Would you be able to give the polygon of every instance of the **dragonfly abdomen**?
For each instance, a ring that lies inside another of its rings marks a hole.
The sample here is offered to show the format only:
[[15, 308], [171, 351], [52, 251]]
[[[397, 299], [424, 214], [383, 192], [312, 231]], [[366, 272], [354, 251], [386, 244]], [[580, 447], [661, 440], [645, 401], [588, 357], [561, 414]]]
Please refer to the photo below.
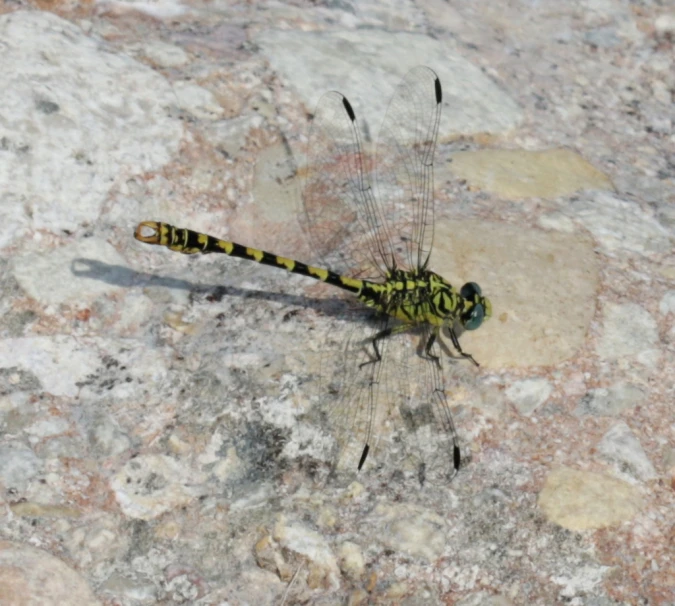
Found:
[[207, 234], [184, 228], [179, 228], [164, 222], [145, 221], [139, 224], [136, 229], [134, 235], [136, 239], [142, 242], [166, 247], [173, 251], [185, 254], [201, 254], [218, 253], [254, 261], [263, 264], [284, 269], [289, 272], [313, 278], [351, 292], [360, 293], [364, 285], [364, 281], [343, 276], [329, 270], [308, 265], [304, 263], [261, 250], [244, 246], [235, 242], [218, 239]]

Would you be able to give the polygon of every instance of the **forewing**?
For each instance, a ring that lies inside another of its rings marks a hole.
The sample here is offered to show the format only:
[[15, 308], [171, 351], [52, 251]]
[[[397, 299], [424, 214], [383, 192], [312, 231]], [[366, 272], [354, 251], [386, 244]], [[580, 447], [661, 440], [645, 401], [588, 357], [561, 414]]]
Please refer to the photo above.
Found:
[[386, 270], [379, 235], [382, 220], [375, 201], [366, 159], [364, 155], [354, 113], [346, 97], [337, 92], [329, 92], [320, 99], [310, 126], [307, 173], [303, 197], [303, 226], [310, 239], [310, 243], [317, 259], [331, 269], [344, 275], [367, 277], [382, 276]]
[[399, 264], [407, 269], [426, 266], [433, 242], [434, 204], [433, 162], [440, 120], [442, 95], [440, 82], [435, 72], [425, 66], [418, 66], [409, 72], [398, 86], [388, 108], [378, 136], [376, 159], [376, 192], [387, 219], [387, 228]]

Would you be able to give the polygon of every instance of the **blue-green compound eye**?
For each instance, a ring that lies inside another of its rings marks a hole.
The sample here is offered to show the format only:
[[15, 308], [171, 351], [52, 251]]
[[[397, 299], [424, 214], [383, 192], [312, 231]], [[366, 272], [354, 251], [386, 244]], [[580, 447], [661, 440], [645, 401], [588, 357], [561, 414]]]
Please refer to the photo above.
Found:
[[485, 312], [484, 308], [482, 304], [476, 304], [470, 311], [467, 319], [463, 321], [464, 328], [467, 330], [474, 330], [480, 327], [483, 321], [485, 316]]
[[473, 300], [475, 295], [483, 295], [480, 287], [476, 282], [470, 282], [463, 285], [460, 291], [460, 294], [464, 299]]

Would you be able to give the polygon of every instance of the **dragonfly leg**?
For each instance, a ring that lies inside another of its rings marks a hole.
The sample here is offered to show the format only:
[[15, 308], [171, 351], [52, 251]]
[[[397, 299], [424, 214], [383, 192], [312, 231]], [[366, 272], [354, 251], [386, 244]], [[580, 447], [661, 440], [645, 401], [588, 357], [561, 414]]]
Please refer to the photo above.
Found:
[[392, 327], [389, 327], [377, 333], [373, 338], [371, 342], [375, 353], [375, 358], [362, 363], [358, 366], [361, 368], [369, 364], [379, 362], [382, 358], [379, 350], [377, 344], [378, 341], [386, 338], [390, 336], [393, 331]]
[[464, 352], [461, 347], [458, 340], [453, 328], [448, 328], [449, 332], [453, 345], [459, 354], [463, 357], [470, 360], [477, 366], [480, 366], [478, 362], [473, 358], [471, 354]]
[[436, 363], [437, 367], [440, 369], [441, 365], [439, 356], [431, 353], [431, 350], [436, 339], [438, 334], [438, 328], [436, 328], [430, 333], [429, 337], [425, 346], [425, 354], [429, 360], [431, 360]]

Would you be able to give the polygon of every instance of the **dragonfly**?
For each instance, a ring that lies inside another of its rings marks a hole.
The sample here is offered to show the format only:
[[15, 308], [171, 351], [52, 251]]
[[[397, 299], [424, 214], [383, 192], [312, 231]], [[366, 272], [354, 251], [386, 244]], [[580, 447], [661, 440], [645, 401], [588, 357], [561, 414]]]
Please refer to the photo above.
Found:
[[[361, 340], [360, 357], [349, 360], [351, 371], [340, 380], [342, 400], [336, 403], [350, 439], [357, 433], [362, 440], [356, 469], [361, 470], [378, 435], [382, 407], [399, 407], [401, 415], [414, 409], [429, 411], [441, 433], [449, 439], [450, 475], [454, 477], [462, 463], [460, 442], [447, 399], [441, 360], [443, 335], [447, 335], [458, 355], [478, 366], [477, 361], [460, 347], [459, 337], [463, 332], [477, 330], [492, 314], [492, 305], [476, 282], [468, 282], [458, 288], [429, 268], [434, 236], [434, 192], [433, 169], [441, 115], [442, 87], [436, 72], [422, 65], [408, 72], [395, 90], [379, 132], [375, 153], [366, 157], [355, 113], [347, 98], [335, 90], [322, 95], [311, 121], [308, 143], [308, 162], [299, 218], [318, 262], [317, 266], [160, 221], [141, 221], [133, 232], [136, 240], [188, 255], [218, 253], [253, 261], [317, 280], [348, 292], [378, 316], [372, 334]], [[395, 368], [388, 368], [387, 342], [406, 333], [420, 334], [419, 348], [409, 354], [423, 360], [424, 367], [415, 387], [408, 387]], [[356, 356], [349, 346], [346, 355]]]

